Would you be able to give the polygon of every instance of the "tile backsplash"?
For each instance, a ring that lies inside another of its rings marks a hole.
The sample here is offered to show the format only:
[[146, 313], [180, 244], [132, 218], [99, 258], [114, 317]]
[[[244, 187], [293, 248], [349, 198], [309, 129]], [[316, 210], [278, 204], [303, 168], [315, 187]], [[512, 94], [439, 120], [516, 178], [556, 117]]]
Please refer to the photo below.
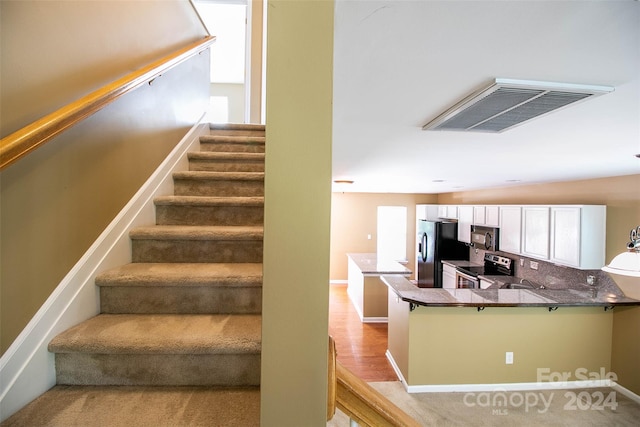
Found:
[[[557, 265], [549, 262], [530, 258], [505, 252], [497, 251], [495, 253], [513, 259], [515, 263], [515, 271], [514, 276], [518, 279], [526, 279], [530, 281], [544, 286], [549, 289], [561, 289], [568, 288], [580, 290], [589, 289], [595, 287], [601, 292], [611, 293], [617, 295], [622, 295], [624, 294], [606, 272], [599, 270], [581, 270], [569, 267]], [[484, 257], [485, 251], [470, 248], [470, 261], [475, 262], [480, 264], [484, 262]], [[530, 261], [538, 263], [538, 270], [530, 268]], [[590, 286], [587, 282], [589, 276], [594, 276], [594, 284]], [[523, 265], [520, 264], [523, 259]]]

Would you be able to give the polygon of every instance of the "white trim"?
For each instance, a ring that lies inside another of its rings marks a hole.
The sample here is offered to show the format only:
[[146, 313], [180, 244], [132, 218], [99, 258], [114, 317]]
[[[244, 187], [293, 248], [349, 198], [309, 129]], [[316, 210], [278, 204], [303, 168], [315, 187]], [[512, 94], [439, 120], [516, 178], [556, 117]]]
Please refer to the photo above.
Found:
[[385, 353], [386, 356], [397, 376], [400, 381], [403, 385], [406, 391], [408, 389], [408, 385], [400, 369], [396, 363], [392, 355], [388, 349], [387, 349]]
[[516, 383], [474, 384], [453, 384], [431, 385], [409, 385], [403, 375], [388, 349], [385, 354], [400, 381], [408, 393], [478, 392], [494, 392], [515, 391], [538, 390], [570, 389], [583, 388], [609, 387], [640, 404], [640, 396], [612, 381], [608, 379], [600, 380], [571, 381], [563, 382], [538, 382]]
[[348, 280], [330, 280], [330, 285], [346, 285], [348, 284]]
[[388, 323], [388, 317], [363, 317], [365, 318], [361, 318], [363, 324], [364, 323]]
[[203, 115], [171, 152], [134, 196], [113, 220], [63, 279], [20, 334], [0, 359], [0, 416], [2, 421], [7, 418], [35, 398], [55, 385], [54, 355], [48, 352], [47, 346], [51, 339], [61, 332], [78, 323], [96, 315], [99, 311], [99, 292], [94, 283], [95, 276], [102, 271], [131, 262], [131, 246], [128, 232], [132, 227], [145, 224], [155, 224], [155, 207], [152, 201], [156, 196], [173, 194], [172, 172], [188, 169], [187, 151], [199, 143], [199, 136], [209, 133], [209, 123], [202, 123]]
[[634, 401], [635, 403], [640, 404], [640, 395], [639, 395], [615, 382], [613, 382], [611, 386], [616, 392], [618, 392], [622, 394], [628, 398]]
[[547, 382], [506, 383], [484, 384], [454, 384], [405, 386], [406, 392], [411, 393], [474, 392], [492, 392], [542, 390], [567, 389], [605, 387], [611, 387], [613, 383], [611, 380], [589, 380], [585, 381]]

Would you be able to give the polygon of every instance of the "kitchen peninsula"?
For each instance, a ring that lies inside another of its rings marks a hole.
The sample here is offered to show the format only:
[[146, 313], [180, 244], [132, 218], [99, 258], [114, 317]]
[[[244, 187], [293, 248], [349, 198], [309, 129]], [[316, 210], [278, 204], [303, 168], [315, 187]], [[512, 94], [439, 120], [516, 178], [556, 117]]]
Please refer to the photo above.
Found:
[[[383, 276], [382, 280], [388, 287], [388, 358], [409, 392], [513, 389], [538, 387], [549, 381], [543, 372], [596, 373], [611, 371], [612, 311], [616, 306], [640, 305], [640, 301], [610, 292], [596, 292], [592, 289], [539, 289], [533, 290], [492, 288], [488, 289], [420, 289], [402, 277]], [[585, 379], [572, 374], [567, 380], [571, 382]]]
[[387, 298], [388, 292], [387, 285], [380, 280], [382, 275], [395, 276], [406, 279], [412, 272], [397, 261], [379, 260], [376, 253], [348, 253], [348, 285], [347, 292], [362, 322], [367, 323], [382, 323], [387, 322], [388, 310], [388, 303]]

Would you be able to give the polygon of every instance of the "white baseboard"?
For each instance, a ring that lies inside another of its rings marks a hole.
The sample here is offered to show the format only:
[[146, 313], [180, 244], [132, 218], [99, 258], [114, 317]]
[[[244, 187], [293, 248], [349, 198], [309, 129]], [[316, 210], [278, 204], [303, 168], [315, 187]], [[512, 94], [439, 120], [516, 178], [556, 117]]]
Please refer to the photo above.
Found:
[[388, 323], [388, 317], [361, 317], [361, 321], [364, 323]]
[[431, 385], [409, 385], [403, 375], [389, 350], [387, 350], [385, 354], [400, 381], [408, 393], [465, 392], [494, 392], [517, 391], [568, 389], [577, 389], [603, 387], [609, 387], [640, 404], [640, 396], [609, 379], [559, 382], [538, 382], [516, 383], [471, 384], [453, 384]]
[[601, 387], [612, 387], [612, 380], [594, 380], [592, 381], [577, 381], [555, 382], [537, 382], [515, 383], [470, 384], [453, 384], [431, 385], [418, 385], [410, 386], [403, 382], [408, 393], [421, 393], [466, 392], [494, 392], [544, 390], [567, 389], [577, 389]]
[[626, 388], [615, 382], [613, 382], [612, 387], [613, 390], [622, 394], [632, 400], [638, 404], [640, 404], [640, 395], [637, 394]]
[[388, 349], [385, 353], [386, 356], [397, 376], [400, 381], [403, 385], [406, 391], [407, 389], [408, 391], [408, 385], [399, 367], [398, 366], [389, 350]]
[[194, 125], [145, 183], [108, 226], [59, 284], [35, 315], [0, 359], [0, 422], [4, 420], [56, 384], [54, 355], [48, 352], [48, 343], [59, 333], [99, 313], [99, 292], [94, 282], [95, 276], [102, 271], [131, 262], [131, 246], [128, 232], [134, 226], [155, 224], [155, 207], [152, 200], [159, 195], [168, 195], [173, 193], [172, 171], [188, 170], [187, 150], [198, 150], [199, 136], [209, 133], [208, 123], [202, 123], [202, 117], [200, 122]]

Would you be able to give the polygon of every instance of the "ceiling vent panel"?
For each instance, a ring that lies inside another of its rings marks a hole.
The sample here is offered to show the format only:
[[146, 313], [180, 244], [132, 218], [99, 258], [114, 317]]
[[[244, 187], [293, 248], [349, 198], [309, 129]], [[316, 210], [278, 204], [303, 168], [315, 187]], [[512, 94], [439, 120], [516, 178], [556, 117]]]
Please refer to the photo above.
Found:
[[583, 100], [612, 91], [612, 87], [576, 85], [556, 83], [498, 79], [489, 87], [472, 94], [440, 115], [424, 126], [423, 130], [491, 132], [496, 133], [509, 129], [532, 119]]

